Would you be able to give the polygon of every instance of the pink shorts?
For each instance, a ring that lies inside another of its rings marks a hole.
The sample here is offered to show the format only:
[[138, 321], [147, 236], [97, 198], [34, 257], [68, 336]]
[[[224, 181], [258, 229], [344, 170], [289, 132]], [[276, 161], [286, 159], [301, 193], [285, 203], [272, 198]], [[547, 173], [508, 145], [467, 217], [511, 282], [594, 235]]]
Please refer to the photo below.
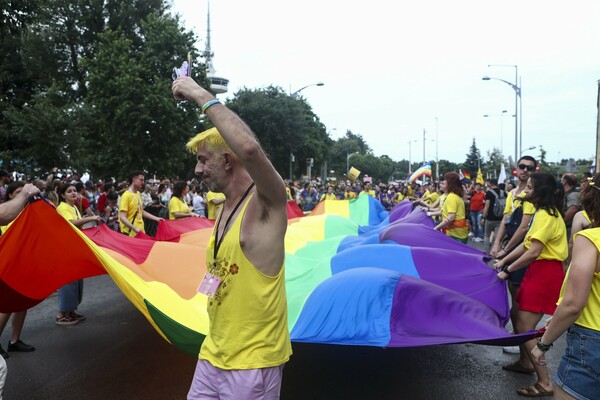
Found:
[[215, 367], [205, 360], [199, 359], [195, 371], [191, 387], [188, 393], [188, 400], [204, 399], [239, 400], [271, 400], [279, 399], [282, 379], [282, 373], [284, 365], [274, 367], [266, 368], [242, 370], [225, 370]]

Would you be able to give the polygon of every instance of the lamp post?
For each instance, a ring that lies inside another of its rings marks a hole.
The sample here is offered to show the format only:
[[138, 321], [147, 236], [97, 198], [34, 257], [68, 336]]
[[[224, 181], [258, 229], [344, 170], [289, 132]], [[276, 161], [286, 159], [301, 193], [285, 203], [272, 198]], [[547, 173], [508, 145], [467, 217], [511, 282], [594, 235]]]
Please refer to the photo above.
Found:
[[503, 155], [503, 118], [507, 112], [507, 110], [502, 110], [500, 114], [485, 114], [482, 116], [486, 118], [493, 117], [500, 117], [500, 150]]
[[314, 86], [322, 86], [325, 84], [322, 82], [317, 82], [319, 83], [315, 83], [307, 85], [291, 93], [291, 97], [295, 97], [303, 90], [309, 87]]
[[417, 142], [417, 140], [410, 140], [409, 142], [408, 140], [409, 150], [409, 174], [413, 173], [412, 172], [411, 163], [411, 155], [412, 151], [411, 150], [412, 144], [413, 142]]
[[438, 135], [438, 117], [434, 117], [434, 118], [436, 122], [436, 140], [435, 138], [436, 144], [436, 181], [439, 181], [439, 166], [438, 147], [438, 142], [439, 144]]
[[515, 92], [515, 154], [515, 162], [517, 161], [519, 153], [520, 144], [522, 140], [522, 123], [521, 126], [521, 130], [519, 135], [519, 124], [522, 119], [521, 111], [520, 110], [520, 105], [522, 108], [521, 99], [521, 88], [518, 81], [518, 65], [505, 65], [491, 64], [487, 67], [515, 67], [515, 80], [514, 84], [510, 82], [503, 79], [493, 77], [485, 76], [481, 80], [498, 80], [503, 82], [510, 86]]
[[349, 170], [349, 159], [354, 155], [359, 154], [359, 152], [348, 153], [347, 151], [347, 159], [346, 174]]
[[423, 164], [427, 163], [426, 162], [426, 131], [427, 130], [423, 129]]
[[289, 173], [289, 179], [293, 180], [292, 173], [292, 165], [295, 160], [295, 157], [292, 151], [291, 153], [290, 151]]

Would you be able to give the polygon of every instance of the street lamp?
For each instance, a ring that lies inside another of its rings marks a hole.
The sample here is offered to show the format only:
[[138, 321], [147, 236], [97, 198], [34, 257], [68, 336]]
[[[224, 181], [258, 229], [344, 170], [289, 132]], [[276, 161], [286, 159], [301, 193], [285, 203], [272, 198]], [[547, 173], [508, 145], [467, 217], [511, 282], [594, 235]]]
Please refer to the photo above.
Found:
[[531, 146], [529, 147], [521, 150], [519, 155], [522, 156], [523, 152], [530, 150], [536, 149], [538, 147], [536, 146]]
[[303, 90], [309, 87], [314, 86], [322, 86], [325, 84], [322, 82], [317, 82], [319, 83], [315, 83], [307, 85], [297, 90], [291, 94], [291, 97], [295, 97]]
[[502, 110], [500, 114], [485, 114], [482, 116], [486, 118], [493, 117], [500, 117], [500, 139], [501, 143], [500, 146], [500, 150], [501, 154], [505, 154], [503, 152], [503, 118], [507, 112], [507, 110]]
[[522, 112], [521, 93], [521, 89], [518, 85], [518, 65], [495, 65], [491, 64], [487, 67], [497, 66], [504, 67], [515, 67], [515, 82], [514, 84], [510, 82], [503, 79], [492, 77], [484, 76], [481, 80], [498, 80], [503, 82], [510, 86], [515, 92], [515, 154], [515, 162], [517, 161], [519, 153], [519, 146], [522, 140], [522, 123], [521, 125], [520, 136], [519, 133], [519, 124], [522, 119], [522, 114], [520, 111], [520, 106]]
[[348, 153], [347, 151], [347, 161], [346, 174], [349, 170], [349, 159], [354, 155], [359, 154], [359, 152]]

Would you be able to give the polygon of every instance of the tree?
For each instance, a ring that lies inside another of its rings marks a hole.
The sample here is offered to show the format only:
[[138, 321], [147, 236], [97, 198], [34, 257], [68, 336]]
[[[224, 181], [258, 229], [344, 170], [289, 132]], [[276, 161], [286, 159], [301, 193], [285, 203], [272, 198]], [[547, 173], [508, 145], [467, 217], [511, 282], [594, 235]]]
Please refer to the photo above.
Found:
[[[174, 54], [183, 57], [189, 50], [196, 57], [194, 34], [184, 31], [178, 18], [167, 14], [168, 3], [162, 0], [100, 1], [78, 0], [55, 0], [49, 8], [44, 1], [23, 0], [19, 9], [13, 9], [16, 2], [1, 2], [2, 18], [8, 24], [0, 26], [0, 45], [7, 56], [0, 63], [0, 139], [5, 145], [0, 155], [4, 168], [17, 168], [27, 173], [42, 173], [54, 166], [87, 170], [95, 174], [122, 176], [133, 168], [172, 175], [189, 173], [192, 162], [183, 145], [189, 136], [203, 128], [198, 119], [199, 113], [192, 104], [177, 104], [170, 94], [171, 70], [178, 60], [173, 60]], [[196, 79], [207, 85], [203, 69], [197, 69]]]
[[353, 133], [351, 130], [347, 130], [344, 136], [333, 142], [329, 149], [329, 164], [331, 165], [331, 169], [335, 171], [337, 177], [344, 179], [347, 173], [347, 165], [350, 166], [355, 165], [358, 159], [357, 154], [372, 154], [372, 150], [365, 141], [362, 135]]
[[495, 147], [491, 151], [487, 150], [487, 155], [488, 161], [486, 161], [485, 165], [482, 169], [484, 177], [488, 177], [486, 176], [497, 178], [499, 175], [502, 167], [506, 168], [508, 166], [505, 158], [499, 148]]
[[[194, 103], [176, 103], [171, 94], [172, 54], [184, 55], [193, 45], [194, 37], [189, 33], [183, 33], [173, 17], [152, 14], [140, 24], [140, 32], [144, 39], [144, 46], [137, 46], [135, 41], [129, 38], [121, 31], [108, 31], [99, 35], [99, 41], [94, 58], [86, 58], [81, 62], [88, 72], [88, 91], [81, 114], [81, 122], [87, 128], [84, 137], [85, 144], [77, 156], [97, 175], [106, 177], [112, 174], [123, 176], [133, 169], [141, 169], [153, 174], [190, 176], [190, 156], [185, 153], [185, 142], [195, 133], [204, 128], [199, 122], [199, 111]], [[200, 75], [197, 79], [207, 87], [205, 76]]]
[[280, 87], [269, 86], [263, 89], [240, 89], [226, 105], [241, 117], [254, 132], [277, 171], [284, 177], [289, 176], [291, 154], [294, 154], [295, 161], [292, 166], [292, 177], [298, 177], [306, 170], [307, 160], [313, 158], [315, 167], [313, 171], [318, 172], [318, 167], [328, 160], [328, 151], [331, 141], [327, 134], [324, 126], [313, 112], [310, 106], [303, 98], [289, 95]]
[[469, 152], [466, 156], [467, 157], [465, 161], [462, 165], [462, 169], [466, 171], [470, 172], [473, 179], [475, 178], [477, 173], [480, 166], [483, 167], [483, 165], [480, 152], [476, 145], [476, 141], [474, 137], [472, 143], [470, 147]]
[[458, 164], [451, 162], [447, 160], [439, 160], [439, 164], [440, 180], [442, 180], [444, 175], [448, 172], [457, 172], [458, 174], [458, 171], [462, 166]]

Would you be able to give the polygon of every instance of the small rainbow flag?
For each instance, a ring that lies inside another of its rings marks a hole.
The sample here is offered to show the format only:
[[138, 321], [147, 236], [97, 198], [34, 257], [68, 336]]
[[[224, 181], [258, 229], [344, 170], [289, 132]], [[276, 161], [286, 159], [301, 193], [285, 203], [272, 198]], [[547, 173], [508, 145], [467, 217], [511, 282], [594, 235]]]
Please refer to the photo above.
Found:
[[470, 181], [471, 179], [471, 173], [467, 171], [459, 170], [459, 175], [461, 179], [466, 179]]
[[418, 178], [424, 175], [430, 177], [432, 176], [432, 172], [431, 165], [429, 164], [425, 164], [418, 169], [410, 176], [409, 181], [411, 183], [415, 181]]

